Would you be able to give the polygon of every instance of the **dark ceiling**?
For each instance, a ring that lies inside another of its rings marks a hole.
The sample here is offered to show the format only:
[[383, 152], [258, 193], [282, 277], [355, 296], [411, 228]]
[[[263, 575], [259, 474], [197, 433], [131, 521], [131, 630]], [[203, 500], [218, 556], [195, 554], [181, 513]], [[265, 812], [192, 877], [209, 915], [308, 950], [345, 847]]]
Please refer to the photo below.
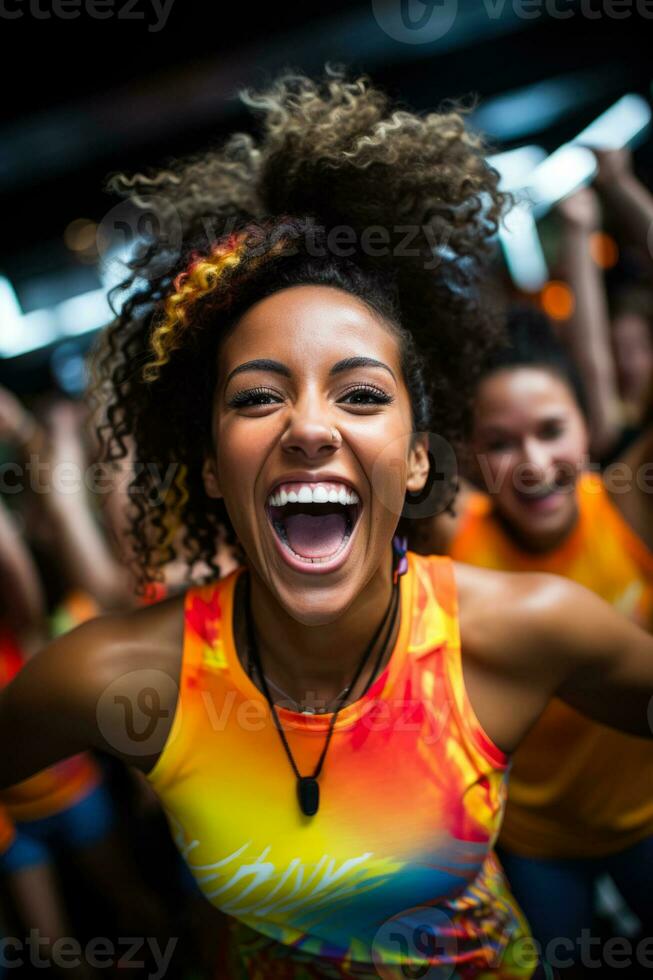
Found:
[[[3, 9], [23, 14], [15, 19], [0, 18], [4, 51], [14, 57], [2, 61], [3, 98], [0, 127], [0, 191], [3, 233], [0, 243], [0, 271], [17, 282], [69, 260], [62, 242], [63, 228], [79, 215], [97, 220], [114, 204], [101, 190], [108, 172], [152, 165], [215, 140], [232, 127], [249, 124], [234, 95], [244, 83], [261, 83], [284, 64], [317, 73], [327, 59], [366, 71], [398, 97], [418, 108], [435, 107], [443, 98], [477, 96], [482, 107], [493, 97], [552, 80], [558, 85], [559, 119], [527, 118], [528, 137], [552, 149], [627, 90], [650, 94], [653, 21], [638, 14], [633, 0], [629, 16], [619, 20], [607, 15], [609, 0], [542, 0], [539, 16], [523, 17], [523, 11], [537, 10], [537, 0], [458, 0], [458, 14], [450, 31], [432, 43], [408, 44], [392, 39], [381, 29], [372, 9], [380, 2], [285, 3], [281, 5], [174, 0], [166, 24], [155, 32], [154, 0], [101, 0], [113, 16], [99, 21], [84, 11], [89, 0], [63, 0], [77, 19], [45, 18], [62, 0], [4, 0]], [[637, 164], [647, 170], [651, 165], [650, 152], [644, 149]], [[556, 9], [571, 16], [551, 16]]]

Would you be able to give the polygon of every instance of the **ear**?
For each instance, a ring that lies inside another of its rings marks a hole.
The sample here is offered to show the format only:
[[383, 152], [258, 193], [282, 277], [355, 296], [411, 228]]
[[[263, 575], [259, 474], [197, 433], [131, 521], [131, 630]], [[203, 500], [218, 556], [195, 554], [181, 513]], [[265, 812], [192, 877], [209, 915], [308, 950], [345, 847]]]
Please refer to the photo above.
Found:
[[428, 477], [430, 466], [427, 436], [420, 434], [412, 437], [408, 461], [408, 469], [406, 489], [410, 492], [417, 493], [424, 489]]
[[206, 493], [210, 498], [218, 499], [222, 497], [222, 494], [214, 460], [210, 457], [206, 457], [203, 464], [202, 471], [202, 477]]

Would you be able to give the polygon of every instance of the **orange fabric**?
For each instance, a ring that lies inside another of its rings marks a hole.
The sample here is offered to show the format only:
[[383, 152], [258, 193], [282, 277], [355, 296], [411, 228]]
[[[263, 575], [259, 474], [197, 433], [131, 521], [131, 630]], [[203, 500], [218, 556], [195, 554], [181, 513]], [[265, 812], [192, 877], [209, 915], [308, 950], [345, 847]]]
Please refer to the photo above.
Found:
[[10, 847], [15, 837], [15, 831], [13, 823], [4, 807], [0, 806], [0, 855], [4, 854]]
[[[653, 746], [649, 741], [625, 735], [591, 721], [556, 699], [548, 708], [516, 752], [509, 784], [509, 798], [500, 843], [507, 849], [523, 856], [560, 858], [601, 856], [624, 849], [653, 833]], [[653, 557], [613, 505], [599, 476], [587, 473], [580, 478], [577, 488], [579, 516], [575, 527], [560, 547], [542, 556], [525, 553], [513, 543], [493, 513], [491, 500], [483, 494], [473, 495], [449, 552], [454, 559], [497, 570], [549, 572], [570, 578], [595, 592], [631, 619], [648, 629], [653, 628]]]
[[87, 753], [81, 753], [47, 768], [26, 780], [4, 790], [0, 791], [0, 804], [4, 806], [12, 819], [20, 822], [40, 819], [62, 812], [87, 795], [101, 783], [101, 769]]

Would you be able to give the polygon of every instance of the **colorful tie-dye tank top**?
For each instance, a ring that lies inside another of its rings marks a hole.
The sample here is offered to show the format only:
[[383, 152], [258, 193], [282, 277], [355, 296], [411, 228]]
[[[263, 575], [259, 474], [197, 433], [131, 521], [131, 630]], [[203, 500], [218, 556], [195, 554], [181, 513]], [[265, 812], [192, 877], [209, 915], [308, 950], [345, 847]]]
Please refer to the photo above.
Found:
[[[508, 889], [493, 849], [505, 803], [508, 760], [483, 732], [467, 698], [462, 676], [455, 583], [450, 558], [409, 556], [407, 572], [400, 578], [401, 620], [397, 639], [388, 664], [363, 697], [341, 709], [320, 778], [320, 810], [312, 817], [303, 816], [297, 802], [296, 781], [264, 697], [249, 678], [236, 653], [232, 627], [234, 590], [241, 568], [219, 582], [189, 590], [185, 602], [185, 634], [179, 696], [170, 735], [149, 778], [165, 809], [178, 846], [205, 897], [226, 915], [228, 941], [223, 948], [223, 976], [271, 980], [327, 977], [402, 978], [408, 976], [525, 978], [535, 971], [527, 926]], [[279, 706], [278, 713], [300, 773], [311, 773], [321, 752], [331, 716], [299, 713]]]
[[[514, 754], [507, 809], [499, 843], [518, 855], [539, 858], [599, 857], [624, 849], [653, 834], [653, 745], [647, 740], [624, 734], [591, 720], [557, 699], [551, 702]], [[468, 499], [458, 532], [449, 550], [454, 559], [494, 570], [554, 573], [586, 586], [644, 628], [653, 629], [653, 556], [612, 503], [600, 476], [586, 472], [577, 483], [578, 518], [574, 529], [558, 547], [544, 554], [527, 554], [514, 543], [496, 516], [489, 495], [475, 494]]]

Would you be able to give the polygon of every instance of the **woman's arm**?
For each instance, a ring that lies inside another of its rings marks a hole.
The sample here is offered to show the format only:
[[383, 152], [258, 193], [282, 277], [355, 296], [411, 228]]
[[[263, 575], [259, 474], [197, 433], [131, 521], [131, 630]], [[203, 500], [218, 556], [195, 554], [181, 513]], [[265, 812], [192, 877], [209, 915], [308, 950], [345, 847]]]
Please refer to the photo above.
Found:
[[88, 466], [81, 438], [80, 407], [71, 402], [61, 401], [50, 410], [48, 428], [43, 427], [12, 393], [0, 386], [0, 438], [12, 443], [24, 466], [38, 460], [39, 487], [34, 496], [34, 504], [45, 519], [56, 550], [56, 558], [70, 585], [91, 594], [102, 610], [129, 608], [132, 598], [132, 588], [126, 569], [113, 555], [90, 506], [88, 485], [95, 474]]
[[29, 660], [11, 683], [0, 692], [0, 789], [19, 782], [52, 764], [86, 749], [103, 750], [147, 772], [157, 759], [171, 727], [176, 702], [183, 623], [180, 598], [132, 614], [106, 617], [89, 622], [58, 639]]
[[[104, 534], [92, 510], [88, 487], [93, 471], [89, 466], [82, 443], [79, 407], [70, 402], [60, 402], [49, 411], [49, 429], [45, 452], [48, 474], [53, 484], [44, 501], [59, 550], [59, 558], [70, 582], [77, 587], [89, 593], [103, 610], [129, 608], [133, 598], [133, 590], [126, 568], [114, 557]], [[72, 486], [59, 489], [56, 480], [57, 472], [62, 474], [69, 472], [73, 477]]]
[[585, 187], [558, 205], [558, 211], [563, 221], [561, 258], [562, 274], [569, 284], [574, 298], [574, 308], [561, 337], [579, 371], [587, 400], [591, 448], [594, 458], [602, 458], [616, 442], [620, 434], [622, 423], [616, 372], [612, 352], [607, 297], [602, 274], [591, 254], [591, 236], [600, 227], [600, 212], [597, 195], [591, 190]]
[[45, 600], [37, 568], [25, 543], [21, 538], [12, 517], [0, 498], [0, 587], [2, 591], [3, 617], [21, 639], [39, 636], [45, 625]]
[[480, 721], [492, 739], [507, 752], [513, 752], [554, 695], [595, 720], [636, 736], [653, 737], [653, 637], [640, 629], [589, 590], [569, 580], [548, 574], [495, 572], [457, 563], [461, 632], [467, 689]]
[[653, 195], [638, 179], [633, 170], [631, 153], [627, 149], [603, 151], [593, 149], [599, 163], [599, 169], [595, 183], [602, 197], [614, 212], [615, 218], [619, 221], [632, 243], [639, 246], [642, 254], [651, 262], [653, 255], [651, 251], [651, 240], [653, 224]]
[[552, 639], [557, 634], [560, 644], [560, 666], [564, 673], [556, 693], [569, 704], [595, 720], [634, 735], [653, 738], [653, 637], [620, 614], [612, 606], [581, 586], [566, 582], [562, 590], [557, 583], [552, 587], [559, 592], [554, 601], [555, 615], [547, 630]]

